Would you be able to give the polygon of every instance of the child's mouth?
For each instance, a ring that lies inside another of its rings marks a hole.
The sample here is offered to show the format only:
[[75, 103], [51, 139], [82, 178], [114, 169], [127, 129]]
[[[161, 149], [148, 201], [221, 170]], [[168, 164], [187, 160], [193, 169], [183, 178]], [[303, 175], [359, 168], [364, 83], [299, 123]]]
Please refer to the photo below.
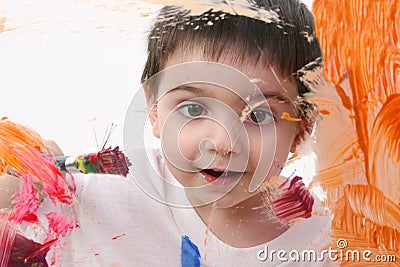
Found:
[[222, 171], [211, 169], [205, 169], [199, 172], [204, 176], [204, 177], [207, 182], [210, 183], [221, 185], [229, 185], [237, 181], [243, 176], [243, 172], [229, 171]]

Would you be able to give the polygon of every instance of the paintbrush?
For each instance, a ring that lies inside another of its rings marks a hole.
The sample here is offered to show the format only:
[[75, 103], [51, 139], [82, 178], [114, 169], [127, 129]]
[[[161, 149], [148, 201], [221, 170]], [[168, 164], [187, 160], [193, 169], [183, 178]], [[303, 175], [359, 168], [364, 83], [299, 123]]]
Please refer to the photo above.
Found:
[[126, 176], [128, 174], [129, 170], [130, 163], [127, 157], [120, 151], [118, 146], [112, 149], [111, 147], [106, 149], [104, 148], [98, 152], [86, 154], [75, 156], [63, 156], [55, 157], [56, 163], [60, 170], [72, 173], [80, 172], [83, 173], [115, 174]]

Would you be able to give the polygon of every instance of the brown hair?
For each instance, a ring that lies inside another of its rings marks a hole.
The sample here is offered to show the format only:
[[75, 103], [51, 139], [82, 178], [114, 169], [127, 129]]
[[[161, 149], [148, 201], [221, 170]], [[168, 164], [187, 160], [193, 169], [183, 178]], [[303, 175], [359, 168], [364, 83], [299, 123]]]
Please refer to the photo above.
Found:
[[[301, 97], [311, 90], [299, 79], [305, 70], [310, 70], [320, 66], [322, 57], [320, 46], [315, 34], [314, 18], [310, 10], [302, 2], [295, 0], [252, 0], [251, 8], [273, 12], [278, 16], [269, 23], [262, 20], [239, 15], [233, 15], [217, 11], [210, 10], [200, 15], [190, 15], [190, 11], [174, 6], [165, 6], [160, 12], [148, 36], [148, 56], [141, 79], [143, 83], [162, 69], [169, 58], [179, 53], [191, 53], [193, 46], [200, 51], [207, 60], [218, 60], [228, 48], [233, 48], [237, 53], [233, 55], [233, 60], [240, 63], [245, 61], [266, 62], [276, 68], [282, 76], [294, 80], [298, 85], [298, 92]], [[300, 107], [303, 117], [308, 117], [313, 109], [311, 104], [306, 101], [300, 101]], [[152, 101], [157, 93], [156, 88], [150, 88]]]

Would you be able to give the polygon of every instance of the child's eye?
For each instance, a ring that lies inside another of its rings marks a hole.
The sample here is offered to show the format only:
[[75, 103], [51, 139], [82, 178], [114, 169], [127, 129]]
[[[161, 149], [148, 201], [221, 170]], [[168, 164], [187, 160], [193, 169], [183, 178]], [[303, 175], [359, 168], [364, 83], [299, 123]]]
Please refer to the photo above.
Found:
[[178, 108], [183, 115], [187, 117], [195, 118], [200, 116], [205, 115], [206, 111], [200, 104], [196, 103], [188, 103], [184, 104], [179, 107]]
[[270, 123], [276, 119], [274, 117], [269, 110], [262, 108], [255, 108], [257, 109], [253, 109], [251, 113], [248, 115], [247, 119], [251, 121], [253, 123], [261, 125], [265, 125]]

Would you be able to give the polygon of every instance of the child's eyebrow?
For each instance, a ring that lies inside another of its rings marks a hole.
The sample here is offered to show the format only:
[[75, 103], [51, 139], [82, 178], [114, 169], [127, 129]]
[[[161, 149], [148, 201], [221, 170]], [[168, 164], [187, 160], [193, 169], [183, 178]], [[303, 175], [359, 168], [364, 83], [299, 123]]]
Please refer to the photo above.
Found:
[[263, 94], [264, 98], [269, 99], [267, 98], [271, 98], [278, 99], [280, 101], [284, 102], [285, 103], [289, 103], [292, 101], [289, 98], [279, 93], [275, 92], [270, 92], [272, 93], [265, 93]]
[[168, 93], [179, 93], [179, 91], [182, 91], [190, 93], [196, 96], [200, 96], [209, 95], [209, 93], [205, 90], [201, 88], [193, 86], [187, 85], [180, 85], [170, 90]]
[[[201, 88], [193, 86], [187, 85], [180, 85], [170, 90], [169, 93], [179, 93], [179, 91], [184, 91], [192, 94], [198, 96], [210, 95], [210, 93], [206, 92], [208, 91]], [[285, 103], [290, 103], [291, 101], [290, 99], [283, 95], [277, 92], [268, 92], [258, 96], [254, 100], [258, 99], [263, 98], [267, 99], [270, 98], [276, 99]]]

